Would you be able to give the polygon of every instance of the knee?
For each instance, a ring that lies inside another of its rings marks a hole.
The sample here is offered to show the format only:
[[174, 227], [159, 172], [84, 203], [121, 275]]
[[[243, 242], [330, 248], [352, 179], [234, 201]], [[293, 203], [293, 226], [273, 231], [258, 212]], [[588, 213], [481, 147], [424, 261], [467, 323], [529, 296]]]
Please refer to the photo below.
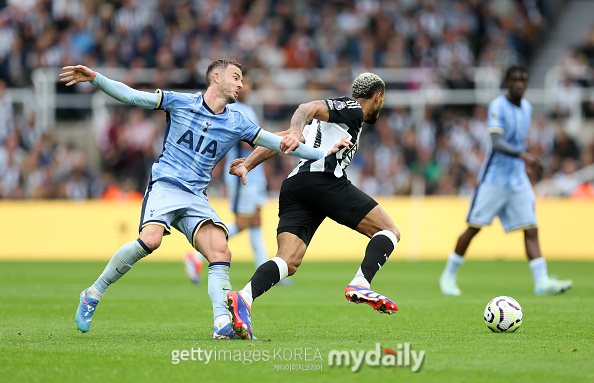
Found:
[[296, 260], [285, 261], [287, 262], [288, 270], [288, 276], [291, 276], [295, 274], [302, 261], [301, 259], [294, 259]]
[[160, 245], [162, 241], [162, 235], [150, 234], [148, 235], [140, 233], [142, 234], [138, 238], [149, 248], [151, 252], [157, 249]]
[[249, 226], [254, 227], [256, 227], [261, 226], [261, 222], [260, 215], [256, 214], [250, 218]]
[[396, 239], [396, 243], [400, 242], [401, 237], [401, 233], [400, 232], [395, 225], [392, 224], [389, 228], [387, 228], [377, 231], [373, 236], [380, 233], [384, 234], [389, 237], [393, 240]]
[[537, 228], [533, 228], [529, 229], [527, 229], [524, 231], [526, 239], [534, 239], [538, 238], [538, 233]]
[[400, 242], [401, 236], [401, 234], [397, 227], [393, 225], [393, 227], [389, 230], [396, 236], [397, 242]]
[[230, 262], [231, 260], [231, 253], [230, 249], [226, 246], [223, 248], [212, 249], [212, 251], [205, 251], [203, 254], [207, 259], [210, 263], [217, 262]]

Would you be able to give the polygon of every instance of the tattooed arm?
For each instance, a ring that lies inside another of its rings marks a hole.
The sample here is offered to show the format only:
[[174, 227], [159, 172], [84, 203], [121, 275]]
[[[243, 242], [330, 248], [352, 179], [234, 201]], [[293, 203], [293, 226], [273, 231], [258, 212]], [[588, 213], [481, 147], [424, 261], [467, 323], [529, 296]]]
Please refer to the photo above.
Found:
[[298, 109], [294, 113], [291, 119], [291, 125], [288, 131], [288, 134], [284, 136], [279, 147], [284, 153], [288, 153], [294, 150], [298, 147], [300, 142], [305, 142], [302, 132], [305, 125], [313, 118], [324, 121], [328, 121], [329, 117], [329, 113], [328, 108], [325, 102], [321, 100], [319, 100], [299, 105]]

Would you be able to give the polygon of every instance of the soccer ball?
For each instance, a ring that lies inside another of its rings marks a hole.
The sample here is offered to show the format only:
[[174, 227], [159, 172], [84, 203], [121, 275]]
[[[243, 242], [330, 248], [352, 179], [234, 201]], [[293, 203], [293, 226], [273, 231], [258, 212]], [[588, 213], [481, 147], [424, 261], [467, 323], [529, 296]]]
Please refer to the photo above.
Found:
[[484, 312], [484, 319], [488, 328], [492, 331], [497, 333], [504, 332], [515, 332], [520, 326], [523, 319], [523, 312], [519, 303], [513, 298], [506, 296], [498, 296], [500, 297], [493, 298], [487, 305]]

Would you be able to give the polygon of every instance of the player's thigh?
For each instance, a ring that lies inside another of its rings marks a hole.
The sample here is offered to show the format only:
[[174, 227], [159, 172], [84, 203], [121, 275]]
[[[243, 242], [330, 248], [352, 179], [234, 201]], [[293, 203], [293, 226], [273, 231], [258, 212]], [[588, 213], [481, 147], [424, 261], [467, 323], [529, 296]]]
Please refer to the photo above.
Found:
[[277, 229], [277, 237], [286, 232], [290, 233], [301, 239], [307, 247], [310, 242], [317, 229], [326, 216], [325, 214], [309, 204], [307, 200], [312, 197], [307, 188], [303, 188], [301, 183], [294, 180], [292, 176], [284, 181], [279, 195], [279, 221]]
[[184, 209], [193, 194], [187, 192], [173, 186], [165, 182], [158, 181], [148, 186], [143, 199], [139, 229], [139, 233], [146, 227], [156, 225], [162, 226], [166, 235], [171, 234], [171, 224], [175, 219], [180, 209]]
[[[393, 222], [383, 209], [382, 209], [374, 199], [356, 187], [349, 180], [344, 179], [337, 179], [330, 188], [326, 189], [322, 188], [320, 192], [321, 198], [317, 201], [321, 203], [320, 208], [323, 208], [326, 215], [335, 221], [352, 229], [357, 230], [367, 235], [367, 231], [375, 226], [383, 228], [377, 230], [391, 229], [395, 229]], [[361, 227], [362, 231], [358, 229], [362, 221], [366, 221]], [[370, 236], [378, 232], [374, 231]]]
[[522, 229], [527, 229], [537, 227], [537, 220], [535, 208], [535, 197], [532, 186], [528, 185], [521, 189], [512, 190], [508, 195], [508, 202], [503, 209], [499, 216], [502, 226], [506, 232]]
[[396, 235], [398, 242], [400, 239], [400, 232], [394, 224], [391, 218], [380, 205], [376, 205], [359, 223], [356, 228], [357, 231], [369, 237], [371, 237], [380, 231], [384, 230], [388, 230], [392, 232]]
[[486, 184], [480, 184], [474, 192], [472, 198], [467, 218], [467, 222], [470, 226], [477, 227], [487, 226], [491, 224], [495, 216], [499, 215], [507, 201], [507, 188]]
[[[184, 234], [193, 247], [199, 251], [206, 250], [210, 253], [215, 252], [226, 252], [227, 248], [226, 242], [228, 231], [221, 219], [210, 205], [206, 197], [193, 195], [193, 198], [186, 201], [186, 207], [179, 210], [176, 218], [171, 225]], [[211, 233], [217, 233], [216, 238], [222, 238], [223, 242], [212, 242], [210, 238], [213, 234]], [[198, 240], [209, 241], [208, 243], [202, 243], [198, 244]], [[203, 253], [208, 260], [209, 254]], [[202, 231], [203, 228], [207, 230]]]

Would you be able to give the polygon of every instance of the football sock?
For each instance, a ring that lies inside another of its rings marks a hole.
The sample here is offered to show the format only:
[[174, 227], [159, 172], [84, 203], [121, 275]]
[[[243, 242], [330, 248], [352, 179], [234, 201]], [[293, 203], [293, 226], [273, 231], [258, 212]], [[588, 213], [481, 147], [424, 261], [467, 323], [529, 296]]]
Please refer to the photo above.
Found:
[[533, 259], [529, 261], [529, 266], [532, 273], [535, 285], [539, 281], [548, 278], [547, 266], [546, 261], [543, 257], [538, 257], [540, 258]]
[[365, 252], [365, 256], [357, 273], [351, 284], [357, 284], [361, 285], [362, 282], [360, 278], [362, 277], [366, 280], [368, 284], [363, 286], [368, 286], [379, 269], [385, 264], [398, 242], [396, 236], [393, 232], [386, 230], [382, 230], [374, 235], [369, 242]]
[[278, 257], [274, 257], [260, 266], [256, 271], [251, 279], [242, 291], [242, 296], [248, 294], [252, 299], [252, 300], [260, 296], [281, 280], [288, 276], [288, 265], [284, 260]]
[[459, 268], [464, 262], [464, 257], [460, 255], [455, 252], [452, 252], [449, 256], [444, 270], [442, 275], [454, 276], [455, 277], [457, 273]]
[[261, 226], [256, 226], [254, 227], [250, 227], [249, 230], [250, 241], [254, 255], [254, 262], [257, 269], [260, 266], [268, 260], [267, 250], [262, 233]]
[[212, 302], [213, 310], [213, 319], [217, 319], [219, 317], [224, 315], [228, 317], [229, 315], [226, 306], [226, 296], [228, 292], [231, 292], [231, 285], [229, 277], [230, 262], [213, 262], [209, 264], [208, 281], [208, 295]]
[[227, 325], [228, 324], [230, 324], [230, 318], [228, 314], [229, 313], [222, 315], [221, 315], [215, 318], [214, 321], [214, 326], [215, 326], [219, 329], [221, 329]]
[[150, 249], [138, 238], [137, 240], [126, 244], [119, 248], [108, 263], [103, 272], [92, 286], [88, 289], [88, 295], [92, 298], [99, 300], [102, 298], [106, 290], [111, 284], [116, 282], [122, 276], [131, 269], [134, 264], [141, 259], [151, 253]]
[[238, 227], [236, 223], [234, 221], [233, 223], [226, 225], [226, 226], [228, 230], [228, 238], [230, 238], [236, 235], [240, 232]]

